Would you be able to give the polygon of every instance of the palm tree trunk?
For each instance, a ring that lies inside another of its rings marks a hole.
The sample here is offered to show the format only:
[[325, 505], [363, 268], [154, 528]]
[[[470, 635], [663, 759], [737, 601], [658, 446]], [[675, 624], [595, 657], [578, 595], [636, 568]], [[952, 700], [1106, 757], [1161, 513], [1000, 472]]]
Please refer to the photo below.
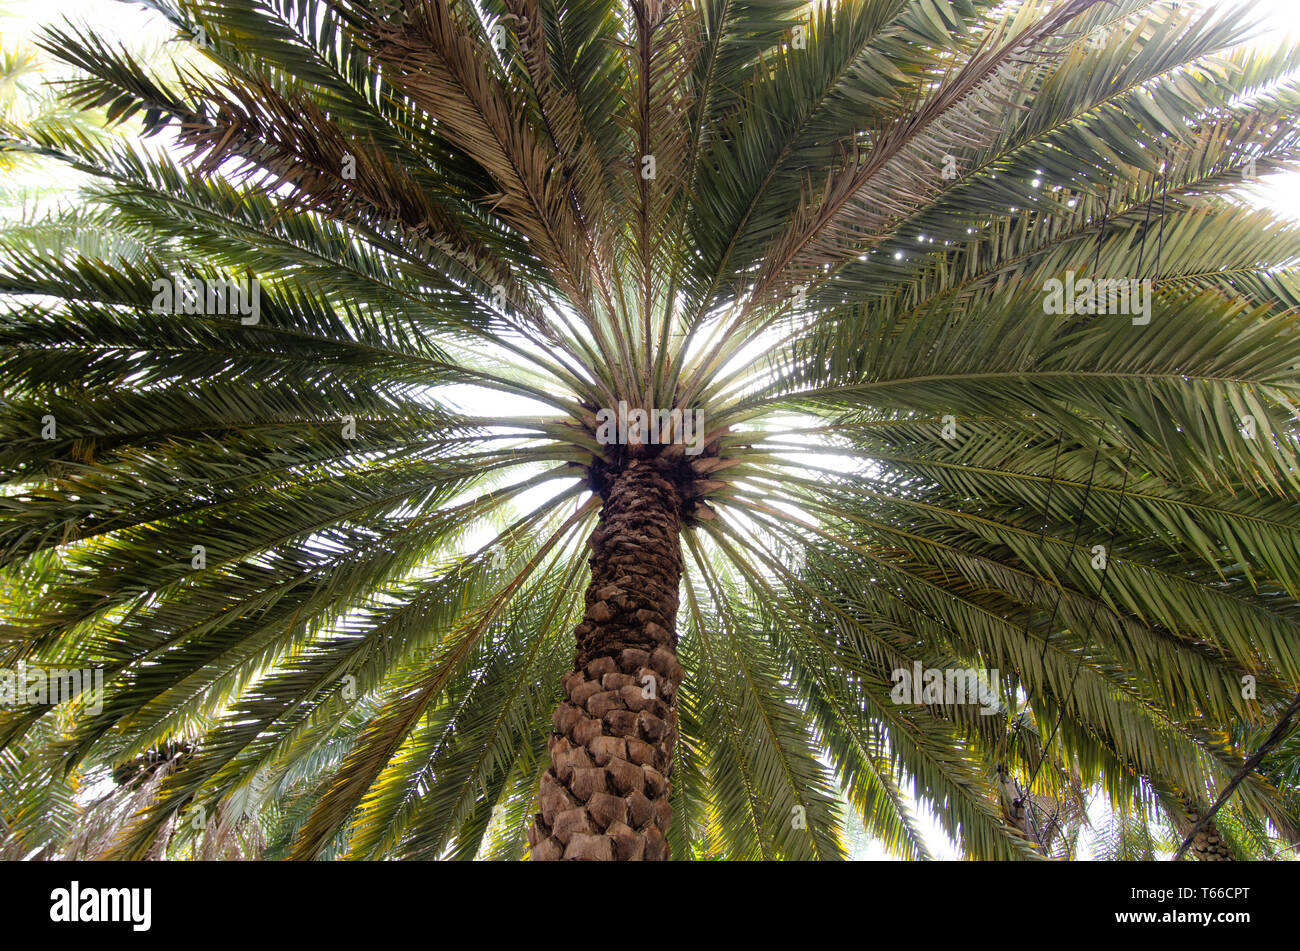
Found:
[[1205, 826], [1196, 833], [1192, 840], [1191, 851], [1195, 858], [1201, 861], [1233, 861], [1233, 857], [1216, 824], [1211, 819]]
[[1216, 825], [1212, 820], [1193, 837], [1192, 851], [1196, 858], [1203, 861], [1233, 861], [1232, 856]]
[[[1196, 859], [1202, 861], [1233, 861], [1234, 857], [1216, 824], [1211, 819], [1192, 837], [1191, 852]], [[1187, 811], [1187, 824], [1185, 828], [1189, 829], [1199, 820], [1203, 809], [1189, 799], [1184, 798], [1184, 804]]]
[[683, 672], [676, 658], [676, 616], [682, 564], [680, 548], [681, 516], [679, 493], [648, 459], [632, 459], [607, 487], [599, 524], [589, 541], [591, 574], [584, 619], [576, 628], [577, 651], [574, 670], [563, 679], [566, 698], [556, 709], [549, 746], [551, 764], [539, 783], [538, 812], [529, 836], [534, 860], [665, 860], [669, 852], [665, 836], [670, 823], [669, 792], [677, 723], [674, 701]]

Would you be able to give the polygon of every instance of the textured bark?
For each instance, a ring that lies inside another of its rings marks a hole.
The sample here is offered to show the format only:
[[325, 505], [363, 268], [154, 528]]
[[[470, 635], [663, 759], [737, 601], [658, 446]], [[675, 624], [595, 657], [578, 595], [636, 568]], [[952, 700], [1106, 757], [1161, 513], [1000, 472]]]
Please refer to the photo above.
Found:
[[[1234, 861], [1233, 857], [1225, 841], [1212, 818], [1193, 837], [1190, 851], [1198, 861]], [[1189, 829], [1200, 817], [1201, 813], [1189, 804]]]
[[683, 672], [676, 658], [676, 618], [681, 571], [680, 536], [682, 525], [680, 494], [650, 460], [634, 459], [606, 487], [600, 522], [589, 541], [591, 574], [584, 620], [576, 627], [577, 650], [574, 671], [563, 679], [566, 699], [556, 708], [549, 745], [551, 764], [541, 781], [534, 824], [529, 836], [534, 860], [664, 860], [668, 857], [669, 795], [677, 721], [674, 703]]

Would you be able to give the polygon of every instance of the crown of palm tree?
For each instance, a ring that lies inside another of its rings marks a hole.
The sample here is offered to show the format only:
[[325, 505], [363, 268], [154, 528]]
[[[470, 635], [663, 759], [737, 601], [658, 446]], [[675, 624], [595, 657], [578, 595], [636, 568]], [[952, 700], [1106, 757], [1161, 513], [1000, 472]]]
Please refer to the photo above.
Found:
[[[1183, 3], [693, 0], [156, 0], [181, 37], [175, 69], [153, 67], [83, 28], [50, 29], [45, 48], [84, 71], [70, 95], [155, 137], [104, 146], [66, 126], [6, 132], [5, 149], [48, 155], [97, 177], [83, 207], [7, 231], [0, 244], [2, 662], [104, 670], [103, 708], [63, 718], [49, 702], [0, 710], [5, 828], [25, 853], [69, 834], [51, 816], [112, 769], [132, 805], [102, 838], [106, 854], [142, 857], [202, 826], [255, 827], [254, 855], [321, 857], [614, 857], [841, 858], [847, 811], [900, 856], [929, 856], [910, 804], [919, 797], [969, 857], [1029, 857], [1070, 851], [1092, 790], [1114, 809], [1113, 853], [1150, 855], [1162, 821], [1185, 830], [1227, 784], [1300, 686], [1300, 479], [1296, 456], [1300, 226], [1233, 196], [1244, 179], [1295, 161], [1298, 50], [1243, 46], [1249, 25]], [[1298, 837], [1292, 768], [1250, 773], [1217, 819], [1239, 856]], [[991, 688], [977, 704], [945, 692], [899, 698], [901, 672], [969, 670]], [[204, 294], [156, 307], [159, 290], [190, 280], [257, 288], [257, 308], [213, 313]], [[1108, 279], [1132, 310], [1048, 306], [1049, 289]], [[607, 428], [637, 410], [686, 413], [663, 440]]]

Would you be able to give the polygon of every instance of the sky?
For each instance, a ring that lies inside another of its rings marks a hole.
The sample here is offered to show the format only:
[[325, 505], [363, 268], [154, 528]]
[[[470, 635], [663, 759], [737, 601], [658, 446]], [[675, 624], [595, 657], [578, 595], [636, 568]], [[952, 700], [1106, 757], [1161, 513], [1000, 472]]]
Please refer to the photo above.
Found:
[[[120, 39], [130, 45], [164, 43], [171, 35], [171, 28], [161, 16], [138, 4], [112, 0], [0, 0], [0, 48], [11, 48], [17, 43], [32, 44], [42, 24], [57, 24], [67, 18], [88, 24], [102, 39]], [[1248, 190], [1251, 203], [1271, 207], [1300, 221], [1300, 172], [1264, 176], [1259, 183]], [[1266, 42], [1278, 42], [1285, 38], [1292, 43], [1300, 42], [1300, 0], [1262, 0], [1257, 5], [1264, 15], [1261, 39]], [[932, 814], [918, 807], [919, 824], [932, 852], [940, 859], [959, 859], [959, 851], [942, 830]], [[889, 857], [881, 845], [872, 843], [854, 853], [853, 858], [880, 859]], [[1241, 8], [1250, 0], [1201, 0], [1203, 5], [1225, 8]], [[1089, 811], [1094, 823], [1104, 820], [1107, 810], [1098, 801]], [[1085, 831], [1079, 857], [1090, 856], [1089, 837]], [[518, 408], [502, 405], [494, 407], [501, 416], [519, 412]]]

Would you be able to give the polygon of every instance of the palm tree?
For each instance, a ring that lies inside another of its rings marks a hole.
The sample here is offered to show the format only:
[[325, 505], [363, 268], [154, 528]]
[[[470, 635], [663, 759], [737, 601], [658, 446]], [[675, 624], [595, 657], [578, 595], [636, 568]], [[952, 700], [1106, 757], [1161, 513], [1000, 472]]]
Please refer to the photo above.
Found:
[[[1115, 816], [1114, 855], [1142, 855], [1210, 806], [1300, 687], [1300, 476], [1296, 458], [1300, 226], [1240, 199], [1242, 180], [1295, 163], [1298, 50], [1244, 45], [1251, 24], [1176, 2], [893, 0], [151, 0], [193, 64], [165, 76], [84, 27], [49, 29], [45, 48], [84, 72], [67, 94], [143, 131], [130, 145], [100, 145], [61, 128], [10, 132], [5, 149], [46, 154], [98, 178], [85, 203], [117, 243], [82, 243], [80, 218], [46, 221], [65, 236], [56, 252], [18, 230], [0, 242], [4, 624], [0, 662], [103, 669], [103, 709], [70, 715], [39, 701], [3, 713], [0, 744], [25, 788], [72, 775], [87, 789], [183, 747], [145, 786], [127, 784], [114, 802], [149, 791], [103, 855], [193, 854], [191, 827], [251, 828], [244, 850], [284, 857], [841, 858], [845, 804], [897, 855], [929, 856], [912, 804], [926, 802], [966, 855], [987, 859], [1072, 855], [1090, 802], [1102, 795]], [[1298, 839], [1293, 771], [1251, 771], [1215, 820], [1227, 856], [1264, 855]], [[967, 672], [980, 697], [901, 691], [905, 675]], [[243, 282], [244, 297], [180, 293], [185, 282]], [[11, 837], [27, 837], [24, 814], [3, 817]]]

